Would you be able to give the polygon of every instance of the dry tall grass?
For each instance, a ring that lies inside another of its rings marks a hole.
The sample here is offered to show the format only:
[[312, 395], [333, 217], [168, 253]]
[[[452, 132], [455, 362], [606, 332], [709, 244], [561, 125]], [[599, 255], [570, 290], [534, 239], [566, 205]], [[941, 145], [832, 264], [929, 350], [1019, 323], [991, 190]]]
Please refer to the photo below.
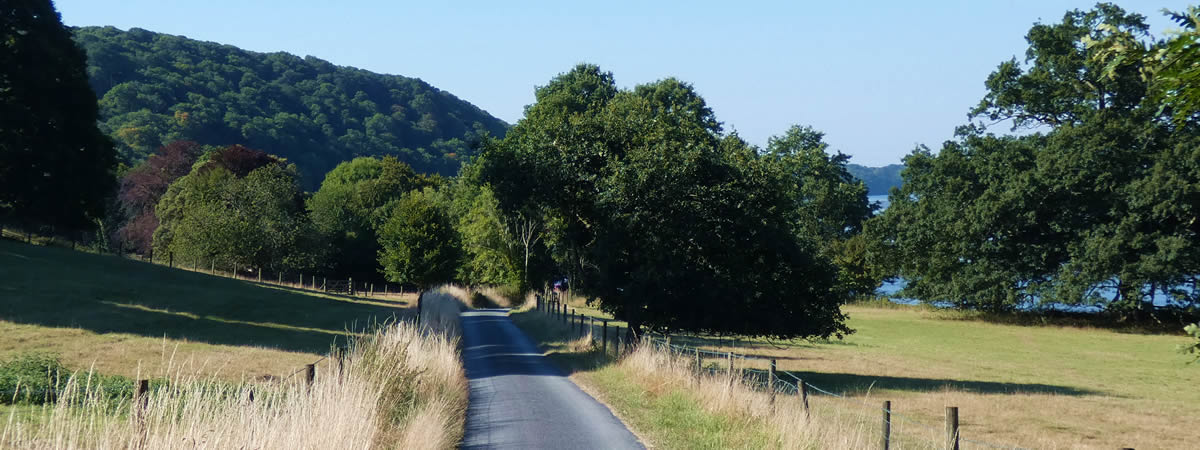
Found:
[[[707, 412], [745, 422], [749, 425], [761, 427], [771, 435], [779, 448], [796, 449], [826, 448], [834, 449], [878, 448], [880, 436], [878, 430], [882, 420], [880, 410], [843, 400], [810, 396], [810, 413], [806, 415], [799, 397], [778, 394], [773, 406], [766, 392], [756, 390], [739, 379], [731, 380], [728, 373], [718, 372], [697, 377], [693, 359], [672, 354], [651, 345], [642, 345], [621, 359], [618, 364], [632, 375], [632, 382], [638, 384], [650, 393], [681, 392], [696, 399]], [[915, 427], [910, 429], [899, 420], [892, 419], [893, 435], [891, 448], [910, 449], [940, 448], [939, 435]]]
[[10, 415], [0, 434], [0, 447], [31, 448], [124, 448], [147, 449], [194, 448], [386, 448], [431, 449], [451, 448], [461, 440], [467, 397], [467, 385], [457, 350], [459, 301], [443, 290], [425, 296], [420, 328], [406, 322], [389, 324], [351, 342], [340, 363], [330, 360], [322, 365], [311, 387], [304, 382], [302, 373], [286, 380], [246, 382], [237, 385], [185, 374], [186, 368], [176, 368], [162, 375], [169, 380], [164, 388], [152, 390], [142, 406], [136, 401], [111, 401], [89, 381], [88, 374], [75, 374], [54, 404], [46, 406], [38, 421], [17, 421]]

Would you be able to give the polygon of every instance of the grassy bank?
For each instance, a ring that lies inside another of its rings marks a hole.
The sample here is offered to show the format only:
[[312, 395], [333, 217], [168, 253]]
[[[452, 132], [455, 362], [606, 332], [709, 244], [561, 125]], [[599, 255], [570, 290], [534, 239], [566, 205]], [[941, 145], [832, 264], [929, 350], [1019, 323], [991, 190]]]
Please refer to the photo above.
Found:
[[[843, 412], [821, 407], [823, 420], [810, 420], [804, 415], [797, 399], [781, 397], [772, 405], [765, 393], [754, 390], [740, 380], [732, 380], [723, 372], [697, 377], [689, 359], [672, 355], [651, 346], [643, 346], [619, 360], [598, 350], [588, 338], [580, 338], [560, 323], [549, 320], [536, 311], [512, 314], [513, 320], [537, 342], [551, 359], [570, 373], [573, 380], [596, 398], [603, 402], [651, 447], [668, 449], [853, 448], [867, 447], [869, 433], [865, 432], [865, 420], [848, 420]], [[928, 448], [897, 442], [894, 448]]]
[[[873, 445], [878, 437], [878, 403], [891, 399], [894, 409], [910, 421], [898, 420], [893, 429], [913, 446], [940, 438], [937, 430], [924, 429], [921, 424], [941, 428], [945, 406], [959, 406], [963, 436], [974, 440], [1036, 448], [1187, 448], [1200, 437], [1200, 431], [1180, 425], [1200, 396], [1191, 387], [1200, 381], [1200, 369], [1185, 364], [1187, 358], [1174, 352], [1175, 345], [1188, 340], [1181, 336], [1126, 333], [1081, 327], [997, 324], [958, 314], [903, 307], [881, 308], [854, 306], [845, 308], [857, 333], [840, 342], [770, 342], [754, 340], [676, 336], [674, 342], [777, 359], [778, 367], [825, 389], [849, 396], [843, 400], [813, 396], [813, 408], [826, 408], [843, 417], [834, 428], [865, 431], [861, 442]], [[600, 365], [598, 370], [584, 369], [576, 376], [604, 391], [620, 392], [622, 380], [636, 379], [623, 365]], [[751, 360], [738, 364], [763, 369], [768, 359]]]
[[412, 298], [381, 300], [331, 296], [211, 276], [114, 257], [0, 240], [0, 324], [0, 362], [30, 350], [58, 354], [67, 367], [130, 377], [160, 376], [176, 365], [187, 364], [200, 373], [216, 375], [227, 380], [287, 374], [320, 357], [336, 339], [345, 339], [348, 331], [361, 331], [368, 325], [407, 315]]
[[459, 300], [447, 294], [426, 295], [420, 329], [407, 322], [392, 323], [350, 340], [344, 357], [320, 370], [311, 385], [301, 377], [235, 384], [181, 370], [172, 374], [163, 388], [152, 389], [144, 401], [109, 401], [102, 390], [91, 384], [86, 373], [72, 375], [56, 403], [42, 408], [33, 420], [9, 420], [0, 431], [0, 447], [35, 448], [183, 448], [206, 447], [255, 448], [393, 448], [437, 449], [452, 448], [461, 438], [467, 397], [466, 383], [457, 350]]

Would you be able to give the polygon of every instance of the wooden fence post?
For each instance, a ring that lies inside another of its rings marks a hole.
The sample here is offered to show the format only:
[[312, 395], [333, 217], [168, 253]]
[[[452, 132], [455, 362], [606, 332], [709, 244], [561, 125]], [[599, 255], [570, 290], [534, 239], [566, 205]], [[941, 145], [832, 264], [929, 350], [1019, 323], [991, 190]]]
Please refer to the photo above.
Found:
[[946, 407], [946, 419], [945, 423], [946, 441], [946, 446], [947, 450], [959, 450], [959, 424], [958, 407]]
[[880, 445], [882, 450], [888, 450], [890, 442], [890, 429], [891, 401], [883, 401], [883, 414]]
[[696, 377], [695, 377], [697, 385], [699, 384], [701, 378], [702, 366], [702, 359], [701, 354], [699, 348], [694, 349], [695, 363], [695, 371]]
[[311, 389], [315, 379], [316, 370], [315, 367], [315, 363], [313, 364], [306, 364], [306, 384], [307, 388]]
[[735, 381], [733, 353], [731, 352], [727, 352], [728, 367], [729, 379], [729, 383], [732, 387]]
[[809, 411], [808, 392], [806, 383], [802, 379], [798, 379], [797, 381], [803, 407], [805, 414], [806, 419], [809, 418]]
[[595, 339], [594, 333], [595, 325], [595, 319], [593, 318], [589, 318], [589, 324], [588, 333], [591, 337], [591, 339], [594, 343]]
[[613, 337], [612, 342], [613, 340], [614, 353], [619, 353], [619, 348], [617, 346], [618, 338], [620, 334], [620, 327], [614, 324], [613, 327]]
[[345, 352], [344, 350], [343, 350], [338, 350], [336, 353], [337, 367], [338, 381], [339, 385], [343, 383], [344, 379]]
[[[173, 252], [169, 252], [168, 255], [168, 266], [171, 268], [173, 268]], [[74, 249], [74, 246], [71, 248]]]
[[607, 353], [608, 320], [604, 320], [602, 326], [602, 350], [604, 354], [608, 354]]
[[775, 392], [776, 370], [776, 359], [771, 359], [768, 374], [768, 381], [769, 403], [773, 410], [774, 406], [776, 393]]
[[149, 380], [145, 379], [139, 379], [135, 388], [135, 416], [140, 420], [142, 419], [148, 404], [148, 398]]

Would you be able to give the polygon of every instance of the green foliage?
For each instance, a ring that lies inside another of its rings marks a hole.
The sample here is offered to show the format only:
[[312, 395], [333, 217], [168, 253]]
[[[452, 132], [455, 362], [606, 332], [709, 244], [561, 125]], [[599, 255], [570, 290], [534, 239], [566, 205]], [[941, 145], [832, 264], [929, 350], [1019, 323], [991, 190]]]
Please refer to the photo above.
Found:
[[490, 186], [508, 220], [524, 217], [545, 231], [547, 248], [561, 271], [569, 274], [574, 290], [599, 298], [601, 307], [637, 328], [678, 329], [787, 337], [840, 335], [848, 332], [838, 308], [846, 296], [835, 288], [837, 269], [816, 250], [815, 237], [801, 233], [799, 204], [792, 188], [796, 177], [774, 158], [765, 157], [735, 136], [724, 136], [707, 103], [687, 84], [671, 78], [625, 91], [617, 89], [611, 75], [592, 65], [580, 65], [536, 90], [537, 101], [503, 140], [486, 142], [479, 169], [482, 181]]
[[1180, 346], [1179, 350], [1183, 353], [1194, 355], [1193, 363], [1199, 361], [1200, 361], [1200, 324], [1189, 324], [1183, 329], [1187, 334], [1196, 340], [1190, 344]]
[[295, 166], [270, 157], [245, 167], [227, 167], [219, 163], [221, 155], [234, 152], [238, 146], [210, 152], [200, 158], [190, 173], [171, 184], [155, 210], [161, 223], [154, 233], [154, 246], [158, 254], [172, 253], [181, 261], [203, 261], [216, 260], [223, 264], [231, 264], [276, 270], [314, 267], [315, 259], [314, 231], [304, 212], [302, 195]]
[[1108, 42], [1115, 36], [1145, 36], [1144, 18], [1103, 3], [1094, 10], [1069, 12], [1061, 24], [1033, 26], [1029, 35], [1028, 69], [1009, 60], [988, 78], [989, 93], [974, 111], [976, 117], [1013, 121], [1016, 126], [1043, 127], [1047, 132], [1015, 137], [985, 135], [976, 127], [961, 127], [956, 141], [949, 142], [936, 154], [921, 148], [906, 158], [903, 185], [890, 196], [891, 205], [879, 220], [880, 240], [892, 248], [896, 271], [910, 282], [903, 295], [991, 311], [1052, 304], [1104, 306], [1110, 312], [1144, 317], [1155, 295], [1167, 294], [1186, 304], [1197, 300], [1197, 276], [1200, 272], [1200, 232], [1195, 219], [1200, 211], [1200, 135], [1194, 127], [1173, 126], [1165, 109], [1140, 75], [1144, 60], [1128, 60], [1114, 67], [1102, 48], [1087, 42]]
[[437, 182], [430, 178], [416, 173], [406, 164], [391, 156], [381, 158], [361, 157], [340, 164], [326, 175], [321, 187], [307, 202], [308, 213], [328, 250], [328, 262], [335, 273], [361, 280], [375, 279], [379, 274], [377, 258], [380, 248], [377, 231], [387, 220], [396, 201], [410, 191], [432, 186]]
[[91, 85], [100, 97], [102, 129], [116, 140], [125, 161], [140, 161], [162, 144], [177, 140], [192, 140], [204, 145], [242, 144], [281, 156], [297, 164], [307, 186], [313, 188], [321, 176], [339, 163], [357, 156], [394, 156], [422, 172], [450, 175], [473, 153], [472, 143], [487, 134], [503, 135], [508, 125], [474, 106], [415, 78], [377, 74], [352, 68], [340, 67], [310, 56], [303, 58], [284, 53], [265, 54], [133, 28], [126, 32], [110, 27], [86, 27], [75, 29], [75, 40], [87, 50]]
[[378, 231], [381, 248], [378, 257], [388, 281], [412, 284], [423, 290], [454, 279], [460, 259], [459, 239], [447, 213], [435, 199], [433, 190], [413, 191], [401, 197], [395, 204], [389, 218]]
[[873, 208], [868, 202], [866, 184], [852, 175], [846, 166], [850, 157], [841, 153], [830, 155], [822, 133], [811, 128], [793, 125], [783, 135], [770, 138], [766, 151], [769, 161], [776, 163], [789, 179], [781, 188], [786, 189], [794, 200], [798, 215], [799, 235], [818, 241], [823, 256], [834, 261], [839, 267], [839, 290], [858, 296], [873, 294], [882, 279], [868, 264], [868, 246], [860, 236], [865, 220], [873, 215]]
[[28, 352], [19, 355], [10, 360], [0, 363], [0, 403], [8, 404], [19, 403], [40, 403], [55, 398], [55, 390], [65, 382], [70, 373], [61, 363], [56, 356], [44, 353]]
[[60, 231], [93, 228], [95, 220], [103, 217], [105, 201], [113, 186], [115, 155], [112, 142], [97, 129], [98, 111], [94, 94], [87, 83], [86, 55], [73, 41], [50, 0], [18, 0], [0, 5], [0, 220], [15, 218], [29, 225], [52, 225]]
[[460, 176], [449, 188], [451, 200], [448, 211], [462, 242], [463, 261], [459, 268], [457, 279], [472, 285], [497, 285], [519, 287], [522, 279], [521, 249], [518, 240], [512, 235], [497, 201], [489, 187], [480, 185], [469, 176]]
[[[56, 355], [39, 352], [24, 352], [7, 361], [0, 363], [0, 404], [34, 404], [51, 403], [55, 401], [60, 391], [66, 387], [68, 379], [72, 374], [60, 361]], [[90, 386], [94, 391], [99, 392], [111, 399], [131, 398], [134, 384], [126, 377], [97, 374], [82, 374], [79, 382]]]

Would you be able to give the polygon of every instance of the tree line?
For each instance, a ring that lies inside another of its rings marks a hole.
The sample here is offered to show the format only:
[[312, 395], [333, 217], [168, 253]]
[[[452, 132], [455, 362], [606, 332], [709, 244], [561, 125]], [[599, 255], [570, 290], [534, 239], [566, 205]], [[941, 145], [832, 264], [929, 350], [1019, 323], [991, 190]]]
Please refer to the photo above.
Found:
[[[906, 279], [905, 296], [962, 308], [996, 311], [1036, 310], [1054, 305], [1101, 305], [1104, 311], [1134, 318], [1154, 312], [1156, 295], [1190, 306], [1198, 296], [1200, 176], [1195, 75], [1195, 9], [1174, 16], [1185, 30], [1160, 40], [1150, 36], [1144, 18], [1107, 3], [1090, 10], [1068, 12], [1060, 23], [1037, 24], [1029, 31], [1027, 59], [1004, 61], [985, 81], [989, 91], [954, 138], [935, 152], [922, 146], [905, 158], [902, 186], [890, 190], [890, 207], [881, 213], [867, 200], [868, 185], [851, 174], [849, 156], [830, 150], [819, 130], [794, 125], [759, 148], [728, 132], [693, 86], [673, 77], [621, 90], [610, 72], [581, 63], [537, 88], [523, 119], [501, 135], [478, 134], [455, 176], [443, 176], [389, 154], [361, 156], [335, 164], [316, 184], [291, 158], [253, 145], [170, 140], [131, 168], [116, 166], [117, 145], [96, 127], [104, 100], [80, 103], [77, 96], [28, 101], [67, 82], [89, 96], [81, 52], [49, 6], [9, 10], [1, 62], [39, 65], [40, 74], [60, 70], [59, 83], [9, 70], [0, 79], [0, 104], [23, 115], [4, 114], [0, 174], [17, 174], [25, 185], [3, 191], [0, 210], [6, 219], [84, 228], [93, 223], [119, 248], [279, 270], [324, 270], [358, 279], [385, 279], [422, 288], [451, 280], [473, 285], [504, 285], [519, 294], [565, 276], [574, 290], [637, 329], [676, 330], [789, 338], [829, 338], [851, 333], [841, 306], [853, 298], [871, 296], [886, 277]], [[986, 122], [1006, 121], [1031, 131], [1014, 135], [989, 134]], [[71, 136], [39, 131], [46, 123], [86, 131]], [[74, 158], [85, 158], [89, 172], [76, 167]], [[44, 58], [51, 47], [63, 58]]]
[[[921, 147], [904, 159], [903, 185], [891, 192], [889, 209], [869, 225], [893, 273], [909, 281], [901, 295], [968, 308], [1003, 311], [1071, 306], [1100, 306], [1104, 311], [1130, 317], [1145, 316], [1155, 309], [1154, 299], [1191, 307], [1200, 297], [1200, 139], [1192, 59], [1197, 56], [1195, 9], [1172, 16], [1184, 30], [1160, 40], [1151, 36], [1144, 17], [1103, 2], [1091, 10], [1067, 12], [1059, 23], [1033, 25], [1027, 36], [1029, 46], [1023, 61], [1006, 60], [986, 79], [987, 94], [971, 112], [974, 122], [958, 128], [956, 137], [936, 151]], [[1029, 130], [1020, 135], [993, 135], [982, 125], [998, 121], [1010, 122], [1014, 130]]]

